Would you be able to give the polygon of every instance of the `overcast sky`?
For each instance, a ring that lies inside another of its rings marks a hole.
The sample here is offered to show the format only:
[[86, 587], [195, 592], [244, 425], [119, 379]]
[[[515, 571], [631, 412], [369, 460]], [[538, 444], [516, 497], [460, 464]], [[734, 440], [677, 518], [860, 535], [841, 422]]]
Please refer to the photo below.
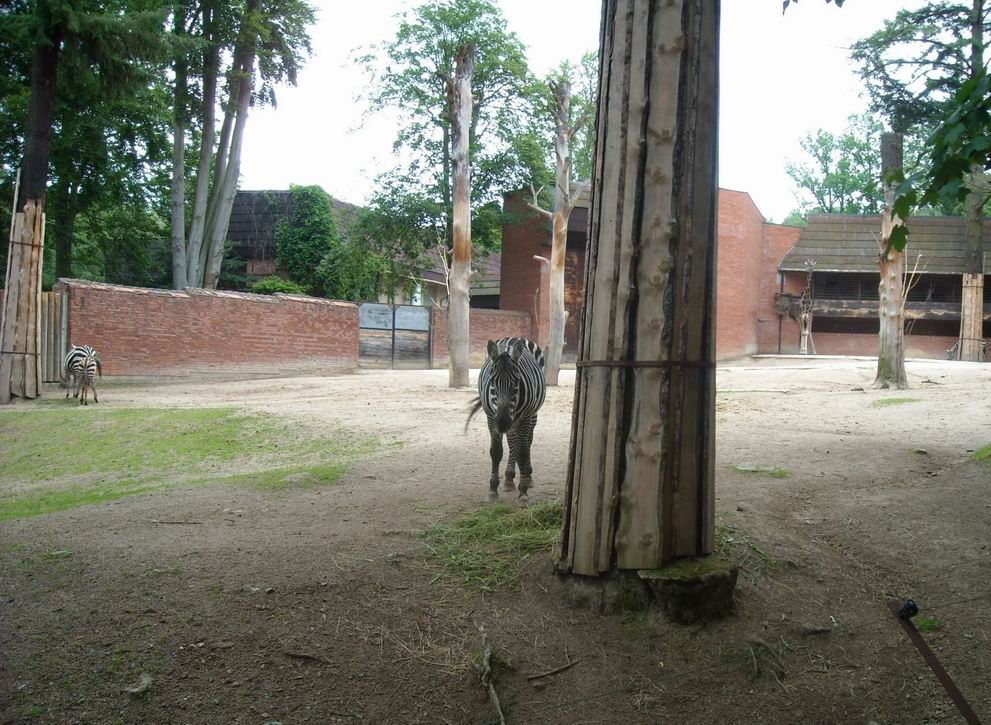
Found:
[[[801, 158], [800, 137], [820, 127], [840, 131], [849, 115], [867, 108], [847, 55], [848, 44], [875, 31], [900, 8], [920, 6], [923, 0], [847, 0], [842, 10], [820, 0], [803, 0], [782, 17], [780, 0], [722, 0], [720, 104], [720, 186], [749, 192], [766, 218], [780, 221], [797, 205], [784, 163]], [[391, 149], [397, 126], [388, 115], [364, 119], [364, 105], [354, 99], [362, 92], [367, 73], [348, 61], [352, 49], [392, 38], [397, 26], [395, 14], [418, 3], [407, 0], [365, 0], [354, 5], [336, 0], [317, 0], [318, 22], [312, 33], [314, 55], [299, 76], [298, 87], [279, 89], [277, 109], [255, 109], [246, 130], [241, 189], [279, 189], [294, 184], [319, 184], [335, 197], [360, 205], [368, 198], [377, 174], [394, 166]], [[498, 0], [510, 25], [527, 47], [532, 70], [541, 75], [565, 58], [577, 59], [585, 51], [597, 48], [601, 5], [600, 0]]]

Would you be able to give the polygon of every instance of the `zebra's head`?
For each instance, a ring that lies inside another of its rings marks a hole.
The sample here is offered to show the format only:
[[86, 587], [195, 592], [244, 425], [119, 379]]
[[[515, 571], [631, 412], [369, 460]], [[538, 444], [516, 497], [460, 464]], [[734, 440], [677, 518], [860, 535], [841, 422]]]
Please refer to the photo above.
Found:
[[501, 433], [507, 433], [514, 423], [516, 408], [518, 401], [518, 392], [521, 376], [519, 360], [525, 348], [522, 340], [517, 340], [505, 352], [500, 352], [496, 343], [490, 340], [487, 347], [488, 355], [492, 362], [492, 371], [490, 385], [495, 394], [495, 417], [497, 429]]

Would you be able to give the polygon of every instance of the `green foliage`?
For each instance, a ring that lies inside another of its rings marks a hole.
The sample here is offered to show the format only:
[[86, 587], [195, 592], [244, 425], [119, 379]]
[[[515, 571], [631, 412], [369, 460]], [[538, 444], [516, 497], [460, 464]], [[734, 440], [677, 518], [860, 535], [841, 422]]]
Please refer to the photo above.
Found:
[[157, 241], [168, 234], [166, 221], [139, 203], [99, 208], [100, 199], [76, 220], [72, 271], [75, 277], [136, 286], [158, 285], [168, 271], [161, 258], [153, 259], [152, 254]]
[[821, 129], [801, 140], [801, 145], [809, 159], [799, 163], [787, 163], [786, 170], [798, 189], [800, 208], [803, 213], [877, 214], [884, 202], [878, 172], [880, 165], [880, 137], [883, 127], [874, 117], [865, 115], [850, 117], [848, 127], [840, 135]]
[[302, 286], [295, 282], [276, 276], [268, 276], [253, 283], [250, 288], [250, 291], [257, 294], [264, 294], [269, 295], [278, 293], [295, 294], [306, 294], [306, 290]]
[[733, 470], [741, 473], [763, 475], [778, 479], [788, 478], [791, 474], [788, 470], [781, 468], [772, 466], [760, 465], [749, 463], [742, 463], [732, 466]]
[[[783, 0], [783, 14], [788, 8], [791, 3], [797, 4], [799, 0]], [[834, 1], [837, 7], [842, 7], [844, 0], [825, 0], [827, 4]]]
[[318, 268], [322, 261], [339, 243], [337, 230], [333, 216], [330, 196], [320, 186], [301, 186], [291, 185], [290, 190], [291, 201], [288, 218], [279, 224], [275, 232], [277, 261], [286, 271], [291, 279], [313, 294], [319, 294], [322, 286]]
[[427, 249], [450, 246], [452, 205], [450, 121], [447, 110], [447, 80], [453, 77], [457, 50], [467, 42], [478, 47], [472, 84], [473, 103], [469, 139], [472, 173], [472, 237], [484, 247], [499, 243], [489, 220], [480, 219], [479, 211], [499, 202], [505, 189], [518, 188], [529, 175], [514, 152], [513, 141], [524, 126], [527, 114], [524, 99], [532, 81], [527, 70], [524, 46], [516, 35], [508, 31], [501, 10], [489, 0], [435, 0], [401, 14], [395, 39], [359, 53], [356, 61], [371, 69], [368, 100], [370, 113], [392, 108], [399, 116], [401, 129], [394, 142], [396, 153], [409, 161], [379, 177], [376, 190], [357, 229], [384, 256], [408, 268], [415, 265]]
[[425, 532], [424, 538], [431, 555], [460, 581], [487, 592], [515, 586], [525, 562], [536, 554], [550, 551], [559, 540], [563, 513], [561, 504], [554, 502], [536, 504], [523, 509], [505, 505], [499, 505], [481, 508], [453, 523], [435, 525]]
[[[955, 109], [954, 97], [963, 82], [971, 76], [972, 3], [948, 2], [944, 0], [926, 3], [919, 8], [899, 10], [880, 30], [854, 44], [851, 49], [851, 57], [863, 80], [871, 103], [871, 110], [886, 117], [893, 129], [904, 132], [920, 126], [928, 134]], [[978, 42], [986, 48], [991, 28], [986, 20], [991, 8], [986, 6], [984, 32]]]
[[807, 226], [807, 215], [799, 209], [794, 209], [787, 215], [781, 223], [784, 225], [798, 226], [803, 227]]
[[978, 461], [983, 461], [991, 463], [991, 443], [974, 452], [972, 455], [973, 460]]

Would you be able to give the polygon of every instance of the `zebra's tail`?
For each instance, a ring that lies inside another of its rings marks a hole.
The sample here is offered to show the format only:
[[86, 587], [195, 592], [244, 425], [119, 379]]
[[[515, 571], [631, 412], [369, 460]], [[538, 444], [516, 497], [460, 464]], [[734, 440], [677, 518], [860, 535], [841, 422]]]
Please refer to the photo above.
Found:
[[480, 397], [477, 397], [469, 403], [469, 415], [464, 428], [464, 433], [467, 434], [468, 427], [472, 419], [482, 407]]

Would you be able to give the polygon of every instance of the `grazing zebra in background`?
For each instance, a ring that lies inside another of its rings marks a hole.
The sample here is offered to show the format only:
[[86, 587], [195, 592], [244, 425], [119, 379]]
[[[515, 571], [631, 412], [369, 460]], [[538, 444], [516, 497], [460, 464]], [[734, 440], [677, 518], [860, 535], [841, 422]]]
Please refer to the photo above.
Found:
[[478, 383], [479, 396], [472, 403], [465, 431], [473, 416], [481, 409], [485, 411], [491, 438], [490, 451], [492, 465], [489, 499], [498, 498], [499, 469], [503, 453], [503, 435], [507, 435], [510, 451], [505, 476], [504, 490], [513, 490], [517, 461], [521, 472], [519, 498], [525, 498], [532, 483], [531, 448], [538, 412], [545, 400], [544, 357], [541, 348], [531, 340], [512, 337], [488, 342], [488, 357], [479, 374]]
[[82, 364], [84, 359], [88, 356], [96, 358], [97, 368], [102, 378], [102, 373], [99, 360], [94, 349], [89, 345], [79, 346], [73, 345], [67, 353], [64, 360], [64, 377], [63, 379], [66, 383], [66, 398], [68, 398], [70, 389], [74, 389], [73, 397], [77, 397], [79, 393], [78, 382]]
[[[960, 340], [957, 340], [947, 351], [947, 360], [957, 360], [959, 356]], [[981, 340], [981, 356], [984, 361], [988, 360], [987, 351], [988, 353], [988, 340]]]
[[79, 381], [80, 405], [88, 405], [87, 396], [87, 391], [92, 390], [94, 403], [99, 403], [95, 383], [98, 372], [102, 376], [99, 361], [94, 354], [88, 354], [81, 361], [77, 375]]

